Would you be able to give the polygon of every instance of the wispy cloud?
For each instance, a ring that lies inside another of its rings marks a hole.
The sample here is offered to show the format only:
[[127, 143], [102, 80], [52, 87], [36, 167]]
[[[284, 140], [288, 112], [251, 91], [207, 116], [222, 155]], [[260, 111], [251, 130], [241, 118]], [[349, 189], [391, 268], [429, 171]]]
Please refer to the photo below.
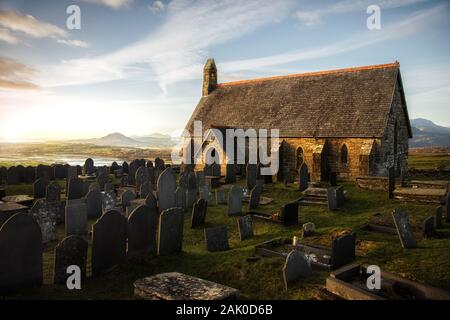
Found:
[[77, 47], [86, 48], [90, 46], [90, 44], [86, 42], [79, 40], [68, 40], [60, 39], [56, 42], [63, 44], [73, 47]]
[[9, 89], [38, 89], [38, 86], [31, 82], [30, 81], [30, 77], [36, 72], [31, 68], [12, 59], [4, 57], [0, 57], [0, 88]]
[[377, 1], [369, 0], [346, 0], [342, 1], [339, 1], [331, 5], [317, 9], [311, 10], [299, 10], [294, 13], [294, 17], [295, 17], [299, 20], [305, 25], [310, 27], [311, 26], [319, 24], [324, 16], [332, 14], [340, 14], [359, 11], [365, 12], [368, 6], [375, 4], [384, 9], [397, 8], [412, 5], [420, 2], [424, 2], [429, 0], [381, 0]]
[[165, 6], [166, 7], [162, 1], [155, 1], [150, 5], [148, 6], [149, 10], [153, 13], [157, 13], [165, 10]]
[[0, 41], [3, 41], [11, 44], [15, 44], [19, 43], [19, 40], [7, 29], [0, 29]]
[[88, 3], [90, 3], [99, 5], [103, 5], [114, 9], [118, 9], [124, 7], [129, 7], [133, 2], [133, 0], [81, 0]]

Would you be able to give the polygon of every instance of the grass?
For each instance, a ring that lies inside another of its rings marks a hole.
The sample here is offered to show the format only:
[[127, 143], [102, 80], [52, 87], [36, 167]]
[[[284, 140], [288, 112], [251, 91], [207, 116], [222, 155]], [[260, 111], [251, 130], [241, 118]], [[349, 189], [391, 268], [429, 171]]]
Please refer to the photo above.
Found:
[[[206, 251], [203, 235], [203, 229], [190, 229], [191, 212], [187, 209], [185, 217], [183, 252], [175, 255], [155, 258], [145, 257], [132, 260], [116, 268], [108, 274], [97, 278], [89, 278], [82, 283], [82, 290], [69, 291], [63, 286], [52, 285], [53, 269], [53, 252], [56, 242], [49, 244], [44, 250], [44, 284], [41, 288], [29, 289], [9, 296], [6, 298], [35, 299], [133, 299], [133, 283], [136, 279], [157, 273], [177, 271], [203, 278], [239, 289], [243, 299], [312, 299], [318, 287], [324, 286], [328, 273], [315, 270], [312, 277], [297, 281], [285, 292], [281, 272], [284, 260], [280, 258], [262, 258], [256, 262], [247, 263], [246, 258], [254, 253], [254, 245], [274, 238], [300, 236], [300, 227], [286, 227], [254, 219], [255, 238], [241, 242], [239, 238], [236, 217], [227, 217], [225, 205], [210, 205], [207, 214], [207, 226], [227, 225], [231, 250], [223, 252], [210, 253]], [[379, 265], [382, 270], [392, 271], [403, 276], [450, 290], [450, 229], [448, 224], [440, 231], [443, 237], [439, 239], [418, 239], [418, 249], [403, 249], [397, 236], [376, 234], [358, 230], [374, 214], [379, 212], [386, 221], [392, 221], [391, 213], [394, 208], [405, 208], [414, 226], [419, 226], [425, 218], [434, 212], [435, 206], [418, 204], [404, 204], [388, 199], [385, 192], [371, 192], [358, 189], [353, 183], [345, 183], [349, 198], [344, 207], [331, 213], [324, 207], [300, 207], [299, 215], [301, 223], [314, 222], [318, 233], [317, 237], [307, 238], [307, 242], [325, 245], [329, 244], [332, 236], [338, 232], [350, 229], [357, 231], [357, 262]], [[282, 205], [298, 198], [300, 194], [294, 186], [285, 186], [278, 183], [268, 186], [262, 195], [276, 199], [273, 203], [259, 208], [261, 212], [270, 213], [278, 211]], [[29, 186], [23, 185], [19, 187], [7, 187], [7, 194], [29, 192]], [[58, 231], [60, 240], [64, 235], [64, 229], [61, 225]], [[88, 257], [88, 277], [90, 274], [90, 242]], [[90, 221], [90, 229], [94, 221]]]
[[408, 159], [410, 168], [422, 169], [450, 168], [450, 153], [410, 153]]

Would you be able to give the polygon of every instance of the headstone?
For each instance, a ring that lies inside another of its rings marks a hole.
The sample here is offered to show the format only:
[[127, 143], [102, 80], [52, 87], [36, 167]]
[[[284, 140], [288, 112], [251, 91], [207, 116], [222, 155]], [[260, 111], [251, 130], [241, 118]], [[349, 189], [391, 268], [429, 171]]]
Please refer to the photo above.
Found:
[[159, 221], [158, 234], [158, 255], [162, 256], [165, 255], [169, 255], [173, 253], [179, 252], [182, 250], [183, 236], [183, 229], [184, 223], [183, 212], [181, 208], [171, 208], [165, 210], [161, 213]]
[[154, 161], [155, 168], [157, 168], [161, 170], [165, 170], [165, 165], [164, 160], [160, 159], [162, 158], [157, 157], [156, 159], [155, 157], [155, 163]]
[[251, 190], [250, 195], [250, 197], [248, 209], [250, 211], [257, 208], [259, 206], [261, 195], [262, 189], [260, 186], [256, 186]]
[[78, 236], [73, 235], [63, 239], [55, 248], [54, 269], [54, 284], [61, 284], [65, 285], [68, 277], [71, 275], [67, 273], [67, 268], [72, 265], [75, 265], [79, 267], [81, 272], [81, 278], [82, 282], [86, 277], [87, 263], [87, 256], [88, 242], [84, 239]]
[[120, 184], [123, 188], [124, 187], [129, 185], [128, 176], [127, 174], [123, 175], [122, 175], [120, 180]]
[[219, 227], [205, 228], [205, 230], [204, 230], [206, 245], [207, 250], [211, 252], [220, 251], [224, 251], [229, 249], [228, 237], [227, 228], [226, 226], [217, 226]]
[[283, 222], [284, 226], [290, 226], [297, 225], [298, 223], [298, 213], [299, 207], [298, 202], [294, 202], [283, 205], [281, 211], [281, 215], [283, 218]]
[[98, 176], [97, 177], [97, 182], [100, 187], [101, 190], [105, 190], [105, 186], [109, 181], [109, 175], [105, 172], [100, 172]]
[[405, 212], [401, 209], [396, 209], [392, 214], [397, 231], [403, 248], [416, 248], [417, 246], [415, 236], [411, 227], [408, 217]]
[[439, 229], [443, 227], [442, 222], [442, 214], [443, 210], [442, 206], [438, 206], [435, 210], [435, 217], [434, 221], [435, 225], [435, 229]]
[[390, 167], [388, 171], [388, 193], [389, 199], [393, 199], [394, 198], [395, 182], [395, 171], [394, 167]]
[[65, 179], [67, 175], [65, 171], [64, 165], [60, 164], [56, 164], [53, 166], [53, 170], [55, 179]]
[[160, 176], [158, 180], [157, 186], [158, 200], [158, 205], [160, 210], [163, 211], [167, 209], [172, 208], [175, 206], [176, 179], [173, 170], [170, 168], [166, 168]]
[[242, 204], [243, 192], [241, 187], [237, 186], [233, 186], [230, 191], [228, 195], [228, 215], [240, 215], [242, 212]]
[[45, 198], [48, 202], [59, 201], [60, 201], [61, 197], [61, 188], [57, 182], [51, 182], [51, 183], [47, 185]]
[[191, 171], [190, 171], [187, 178], [187, 189], [190, 190], [196, 190], [197, 188], [197, 178], [195, 172]]
[[25, 169], [24, 174], [24, 182], [27, 183], [33, 183], [35, 180], [35, 176], [36, 172], [35, 168], [31, 166], [27, 166]]
[[206, 185], [206, 181], [205, 174], [203, 171], [196, 171], [196, 175], [197, 185], [199, 188], [204, 186]]
[[65, 232], [66, 236], [73, 235], [86, 236], [88, 232], [87, 207], [86, 203], [81, 202], [79, 203], [73, 203], [67, 202], [65, 210]]
[[82, 180], [78, 178], [70, 178], [68, 185], [68, 198], [69, 200], [80, 199], [84, 196], [84, 184]]
[[94, 163], [93, 159], [89, 158], [87, 160], [86, 158], [83, 168], [83, 174], [88, 175], [90, 175], [94, 173]]
[[309, 262], [303, 254], [298, 250], [292, 250], [288, 255], [285, 262], [283, 269], [283, 276], [285, 288], [287, 291], [289, 283], [290, 283], [300, 278], [305, 278], [311, 276], [312, 270]]
[[235, 164], [227, 164], [226, 166], [226, 170], [225, 183], [228, 184], [232, 184], [236, 182], [236, 173]]
[[422, 229], [422, 233], [425, 238], [433, 238], [438, 236], [437, 232], [435, 228], [435, 217], [433, 216], [431, 216], [424, 220]]
[[331, 211], [333, 211], [337, 209], [337, 204], [335, 188], [334, 187], [330, 187], [327, 189], [327, 193], [328, 209]]
[[147, 168], [148, 176], [149, 178], [149, 182], [152, 184], [150, 185], [154, 185], [157, 180], [155, 178], [155, 168], [152, 166], [148, 167]]
[[332, 246], [331, 263], [334, 270], [348, 264], [354, 260], [355, 258], [356, 239], [356, 235], [353, 231], [352, 233], [344, 235], [332, 241]]
[[103, 212], [106, 212], [115, 209], [116, 205], [116, 195], [114, 191], [105, 191], [102, 195], [102, 206]]
[[302, 237], [307, 237], [311, 236], [315, 234], [315, 224], [311, 222], [309, 222], [302, 225]]
[[7, 177], [8, 185], [15, 185], [20, 183], [19, 171], [18, 173], [17, 167], [13, 166], [7, 169]]
[[256, 164], [247, 164], [246, 171], [247, 188], [250, 190], [254, 188], [256, 186], [256, 182], [258, 175], [258, 165]]
[[150, 253], [156, 256], [157, 250], [156, 240], [157, 222], [157, 212], [153, 209], [145, 205], [141, 205], [134, 209], [128, 217], [128, 256], [132, 256], [145, 253]]
[[152, 190], [152, 186], [150, 181], [146, 181], [140, 185], [139, 193], [139, 197], [145, 199]]
[[199, 192], [200, 198], [205, 200], [207, 203], [211, 203], [211, 191], [209, 186], [207, 185], [206, 185], [199, 188]]
[[157, 200], [155, 197], [153, 192], [150, 192], [146, 198], [145, 199], [145, 205], [151, 207], [155, 212], [159, 213], [159, 210]]
[[239, 217], [238, 222], [239, 233], [240, 239], [241, 241], [252, 238], [254, 234], [253, 231], [252, 216], [250, 215], [246, 215], [242, 217]]
[[186, 193], [186, 204], [187, 208], [192, 208], [195, 203], [196, 203], [197, 199], [197, 190], [195, 189], [188, 189]]
[[47, 206], [47, 202], [43, 199], [39, 199], [35, 201], [33, 206], [30, 210], [30, 214], [38, 224], [41, 230], [42, 237], [42, 241], [45, 242], [57, 240], [57, 230], [56, 228], [58, 211], [54, 211], [55, 207]]
[[124, 174], [129, 174], [129, 166], [127, 162], [126, 161], [122, 163], [122, 169]]
[[49, 183], [49, 180], [46, 178], [38, 178], [33, 184], [33, 197], [36, 198], [34, 199], [45, 198], [46, 194], [46, 189]]
[[[0, 168], [0, 184], [6, 184], [7, 182], [7, 168], [3, 166], [1, 167]], [[33, 174], [33, 179], [32, 179], [28, 182], [31, 182], [35, 180]]]
[[182, 208], [184, 210], [186, 207], [186, 189], [180, 186], [176, 189], [175, 198], [175, 206], [178, 207]]
[[134, 160], [130, 163], [129, 168], [129, 173], [128, 178], [130, 186], [131, 185], [136, 185], [135, 174], [136, 176], [136, 171], [137, 171], [139, 167], [139, 162], [138, 164], [137, 160]]
[[126, 218], [119, 212], [115, 210], [111, 210], [106, 212], [97, 220], [92, 229], [92, 273], [94, 277], [110, 270], [111, 268], [124, 262], [126, 258], [127, 223]]
[[299, 170], [299, 187], [301, 192], [305, 191], [308, 187], [308, 166], [303, 162], [300, 167]]
[[39, 226], [31, 216], [25, 213], [17, 213], [8, 219], [0, 228], [0, 291], [14, 290], [20, 287], [39, 286], [43, 284], [43, 251], [41, 231]]
[[226, 193], [224, 189], [216, 189], [215, 191], [216, 199], [216, 203], [217, 205], [226, 204], [227, 202], [226, 197]]
[[199, 226], [203, 226], [205, 223], [206, 216], [207, 210], [207, 203], [204, 199], [200, 198], [194, 205], [192, 210], [191, 227], [195, 228]]
[[49, 170], [51, 168], [45, 165], [39, 164], [36, 168], [36, 173], [35, 175], [36, 179], [43, 178], [50, 180], [51, 176], [50, 177]]
[[143, 166], [142, 166], [138, 168], [135, 175], [136, 186], [137, 190], [140, 190], [141, 185], [146, 182], [149, 181], [149, 177], [147, 168]]
[[345, 201], [344, 191], [344, 187], [342, 185], [335, 188], [335, 195], [336, 203], [337, 207], [341, 207], [344, 205]]
[[102, 195], [99, 189], [91, 189], [87, 194], [85, 197], [86, 199], [86, 203], [87, 217], [90, 219], [98, 219], [102, 214]]
[[130, 206], [130, 202], [135, 199], [136, 199], [136, 196], [134, 192], [130, 190], [126, 190], [122, 193], [121, 197], [122, 207], [125, 208], [129, 206]]

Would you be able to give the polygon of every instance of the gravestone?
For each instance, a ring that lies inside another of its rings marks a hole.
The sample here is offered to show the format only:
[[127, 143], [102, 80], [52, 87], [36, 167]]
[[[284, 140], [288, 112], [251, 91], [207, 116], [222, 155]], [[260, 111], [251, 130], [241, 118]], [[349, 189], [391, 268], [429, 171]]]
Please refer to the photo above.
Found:
[[238, 222], [238, 226], [240, 239], [241, 241], [252, 238], [254, 234], [253, 231], [252, 216], [250, 215], [246, 215], [242, 217], [239, 217]]
[[356, 237], [356, 233], [352, 232], [352, 233], [344, 235], [333, 240], [331, 247], [332, 251], [331, 258], [331, 263], [334, 270], [348, 264], [355, 259]]
[[207, 203], [211, 203], [211, 191], [209, 186], [207, 185], [206, 185], [199, 188], [199, 192], [200, 198], [205, 200]]
[[48, 202], [59, 201], [61, 200], [61, 188], [57, 182], [51, 182], [51, 183], [47, 185], [46, 190], [45, 197]]
[[124, 174], [129, 174], [129, 165], [126, 161], [122, 163], [122, 169]]
[[81, 278], [82, 282], [86, 277], [87, 263], [87, 256], [88, 242], [84, 239], [78, 236], [72, 235], [65, 238], [55, 247], [54, 264], [54, 284], [60, 284], [65, 285], [68, 277], [71, 275], [67, 273], [67, 268], [72, 265], [75, 265], [79, 267], [81, 272]]
[[248, 208], [249, 212], [250, 211], [257, 208], [259, 206], [261, 195], [262, 189], [260, 186], [256, 186], [251, 190], [250, 194], [250, 198]]
[[197, 188], [197, 178], [195, 172], [191, 171], [190, 171], [187, 178], [187, 189], [190, 190], [196, 190]]
[[120, 181], [120, 186], [124, 187], [129, 185], [128, 176], [127, 174], [123, 175], [122, 174]]
[[228, 184], [232, 184], [236, 182], [236, 172], [235, 165], [233, 164], [227, 164], [226, 166], [226, 170], [225, 183]]
[[438, 234], [435, 228], [435, 217], [433, 216], [431, 216], [424, 220], [422, 230], [423, 237], [428, 238], [433, 238], [438, 236]]
[[67, 175], [65, 170], [64, 165], [60, 164], [56, 164], [53, 166], [53, 170], [55, 179], [65, 179]]
[[105, 190], [105, 186], [109, 181], [109, 175], [105, 172], [100, 172], [97, 177], [97, 182], [101, 190]]
[[87, 160], [86, 158], [83, 168], [83, 174], [88, 175], [90, 175], [94, 173], [94, 163], [93, 159], [89, 158]]
[[298, 202], [294, 202], [283, 205], [281, 211], [281, 215], [283, 219], [283, 222], [284, 226], [290, 226], [297, 225], [298, 223], [298, 213], [299, 207]]
[[165, 171], [165, 164], [164, 160], [160, 159], [162, 158], [157, 157], [156, 159], [155, 157], [155, 163], [154, 161], [155, 168], [157, 168], [163, 171], [164, 169]]
[[163, 211], [167, 209], [175, 207], [175, 199], [176, 183], [176, 179], [173, 170], [170, 168], [168, 168], [163, 171], [158, 180], [157, 186], [158, 202], [159, 210]]
[[178, 186], [183, 188], [186, 189], [188, 188], [188, 182], [190, 171], [185, 171], [180, 174]]
[[165, 210], [161, 213], [159, 221], [158, 234], [158, 255], [162, 256], [164, 255], [168, 255], [182, 251], [183, 237], [183, 227], [184, 225], [183, 212], [181, 208], [171, 208]]
[[88, 232], [87, 207], [85, 202], [80, 201], [79, 203], [67, 202], [65, 210], [65, 236], [73, 235], [86, 236]]
[[[3, 166], [1, 167], [0, 168], [0, 184], [6, 184], [7, 182], [7, 168]], [[34, 181], [34, 176], [33, 174], [33, 179], [28, 182], [30, 182]]]
[[409, 249], [410, 248], [416, 248], [417, 246], [415, 236], [411, 227], [408, 217], [405, 212], [405, 211], [401, 209], [396, 209], [398, 210], [394, 210], [392, 214], [397, 231], [403, 248]]
[[115, 209], [116, 205], [116, 195], [114, 191], [105, 191], [102, 195], [102, 206], [103, 212], [106, 212]]
[[46, 194], [46, 189], [49, 183], [49, 180], [46, 178], [38, 178], [33, 184], [33, 197], [36, 199], [45, 198]]
[[147, 168], [143, 166], [142, 166], [138, 168], [135, 175], [136, 186], [137, 190], [140, 190], [142, 184], [148, 181], [149, 181], [149, 177]]
[[206, 185], [206, 181], [205, 174], [203, 171], [196, 171], [196, 175], [197, 185], [199, 188], [204, 186]]
[[99, 189], [91, 189], [87, 194], [85, 197], [86, 201], [87, 218], [91, 219], [95, 219], [99, 218], [102, 214], [102, 195]]
[[327, 193], [328, 209], [331, 211], [333, 211], [337, 209], [337, 205], [336, 192], [334, 187], [331, 187], [327, 188]]
[[292, 250], [288, 255], [286, 259], [285, 263], [283, 267], [283, 277], [285, 288], [288, 291], [288, 284], [300, 278], [305, 278], [311, 276], [312, 270], [309, 262], [303, 254], [298, 250]]
[[129, 171], [128, 178], [130, 185], [136, 185], [135, 174], [136, 176], [136, 171], [138, 170], [139, 166], [139, 164], [137, 160], [133, 160], [130, 164], [129, 167]]
[[178, 207], [182, 208], [184, 210], [186, 207], [186, 189], [180, 186], [176, 189], [175, 198], [175, 206]]
[[72, 177], [69, 181], [68, 186], [68, 197], [67, 197], [69, 200], [80, 199], [84, 196], [84, 184], [82, 180], [81, 179]]
[[126, 258], [127, 223], [126, 218], [119, 212], [115, 210], [111, 210], [106, 212], [97, 220], [92, 229], [92, 272], [93, 276], [97, 276], [124, 262]]
[[342, 207], [344, 204], [345, 203], [344, 188], [343, 186], [339, 186], [335, 188], [335, 192], [336, 206], [338, 207]]
[[149, 181], [153, 186], [157, 180], [155, 178], [155, 169], [152, 165], [151, 167], [147, 167], [148, 177], [149, 177]]
[[18, 173], [17, 167], [13, 166], [7, 169], [7, 177], [8, 185], [15, 185], [20, 183], [19, 171]]
[[204, 232], [205, 236], [206, 246], [207, 250], [211, 252], [222, 251], [228, 250], [229, 248], [227, 228], [226, 226], [219, 226], [217, 227], [205, 228]]
[[22, 183], [26, 180], [24, 180], [25, 178], [25, 167], [22, 165], [18, 165], [17, 168], [18, 173], [19, 177], [19, 182]]
[[338, 186], [337, 185], [337, 173], [333, 171], [334, 172], [330, 172], [330, 185], [334, 187]]
[[50, 180], [51, 177], [49, 173], [49, 167], [45, 165], [39, 164], [36, 168], [36, 173], [35, 175], [36, 179], [43, 178], [47, 178], [45, 179]]
[[192, 211], [191, 224], [191, 228], [195, 228], [199, 226], [203, 226], [205, 223], [206, 216], [207, 210], [207, 203], [204, 199], [200, 198], [194, 205]]
[[196, 203], [197, 199], [197, 190], [195, 189], [188, 189], [186, 193], [186, 204], [187, 208], [192, 208], [195, 203]]
[[443, 227], [442, 222], [442, 214], [443, 210], [442, 206], [438, 206], [435, 210], [435, 217], [434, 221], [435, 225], [435, 229], [439, 229]]
[[17, 213], [8, 219], [0, 228], [0, 291], [6, 291], [11, 289], [16, 290], [20, 287], [39, 286], [43, 284], [43, 251], [41, 231], [39, 226], [31, 216], [26, 213]]
[[105, 192], [115, 191], [115, 189], [114, 185], [110, 182], [109, 182], [105, 184], [104, 189]]
[[33, 206], [30, 210], [30, 214], [33, 218], [38, 224], [41, 230], [42, 240], [44, 242], [52, 241], [57, 239], [57, 227], [56, 229], [58, 211], [55, 211], [58, 207], [51, 206], [47, 206], [47, 202], [43, 199], [39, 199], [35, 201]]
[[134, 209], [128, 217], [128, 257], [145, 253], [150, 253], [156, 256], [157, 250], [156, 240], [157, 222], [157, 212], [153, 209], [145, 205], [141, 205]]
[[139, 193], [139, 197], [143, 199], [145, 199], [152, 190], [153, 189], [150, 181], [146, 181], [140, 185]]
[[237, 186], [233, 186], [230, 191], [228, 195], [228, 215], [240, 215], [242, 212], [242, 204], [243, 192], [241, 187]]
[[35, 180], [35, 168], [31, 166], [27, 166], [25, 169], [24, 174], [24, 182], [27, 183], [33, 183]]
[[218, 205], [222, 204], [226, 204], [227, 202], [226, 197], [226, 193], [224, 189], [217, 189], [215, 190], [216, 200], [216, 204]]
[[299, 189], [301, 192], [305, 191], [308, 187], [308, 166], [303, 162], [300, 167], [299, 170]]
[[159, 213], [159, 210], [157, 200], [155, 197], [153, 192], [150, 192], [146, 198], [145, 197], [145, 202], [144, 202], [146, 206], [149, 206], [153, 210], [158, 213]]
[[116, 172], [116, 171], [121, 169], [117, 162], [116, 161], [112, 162], [112, 163], [110, 167], [110, 172], [108, 173], [113, 174]]
[[302, 237], [307, 237], [311, 236], [315, 234], [315, 224], [311, 222], [309, 222], [302, 225]]
[[121, 198], [122, 206], [124, 209], [129, 206], [131, 201], [136, 199], [136, 196], [134, 192], [130, 190], [126, 190], [122, 193]]
[[256, 185], [256, 181], [258, 177], [258, 165], [256, 164], [247, 164], [246, 171], [247, 188], [250, 190], [254, 188]]
[[390, 167], [388, 171], [388, 195], [389, 199], [393, 199], [394, 198], [395, 182], [395, 171], [394, 167]]

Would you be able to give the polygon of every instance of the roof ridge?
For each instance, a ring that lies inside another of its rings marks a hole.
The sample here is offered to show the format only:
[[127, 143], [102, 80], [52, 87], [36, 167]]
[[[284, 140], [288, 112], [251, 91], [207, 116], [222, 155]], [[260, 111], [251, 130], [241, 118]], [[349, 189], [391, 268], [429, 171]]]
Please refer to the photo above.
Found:
[[303, 77], [325, 75], [339, 73], [347, 73], [360, 71], [367, 70], [371, 70], [389, 68], [400, 68], [400, 62], [396, 61], [392, 63], [364, 66], [345, 68], [330, 70], [318, 71], [302, 73], [277, 76], [259, 78], [243, 80], [234, 81], [217, 84], [217, 87], [225, 86], [229, 86], [250, 83], [254, 83], [280, 79], [297, 78]]

